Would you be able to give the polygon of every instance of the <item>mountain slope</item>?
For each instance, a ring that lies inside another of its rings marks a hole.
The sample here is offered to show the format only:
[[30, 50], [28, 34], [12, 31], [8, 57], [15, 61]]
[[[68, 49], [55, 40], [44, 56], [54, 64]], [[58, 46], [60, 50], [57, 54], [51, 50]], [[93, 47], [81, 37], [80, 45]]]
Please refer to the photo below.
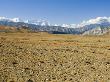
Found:
[[31, 32], [37, 32], [42, 31], [51, 33], [56, 34], [75, 34], [90, 35], [102, 35], [108, 32], [109, 29], [108, 29], [110, 26], [110, 17], [98, 17], [95, 19], [91, 19], [87, 21], [83, 21], [82, 23], [78, 24], [71, 24], [67, 25], [69, 24], [57, 25], [52, 25], [50, 24], [46, 21], [39, 21], [33, 20], [35, 21], [27, 20], [28, 21], [17, 18], [9, 19], [11, 18], [0, 17], [0, 25], [6, 26], [13, 27], [17, 29], [24, 29], [24, 28]]
[[0, 26], [0, 32], [14, 32], [18, 30], [14, 27], [6, 26]]
[[106, 34], [110, 31], [110, 27], [104, 27], [106, 28], [102, 27], [99, 27], [95, 28], [91, 30], [86, 31], [81, 35], [102, 35]]
[[29, 31], [27, 27], [23, 27], [19, 28], [8, 26], [0, 26], [0, 32], [7, 32], [5, 33], [12, 32], [30, 32], [30, 29]]
[[0, 25], [9, 26], [18, 28], [27, 27], [30, 31], [35, 32], [42, 31], [46, 31], [52, 33], [58, 33], [71, 34], [78, 34], [79, 33], [78, 30], [73, 29], [75, 28], [67, 28], [59, 26], [44, 26], [32, 24], [30, 24], [22, 22], [18, 22], [4, 21], [0, 21]]

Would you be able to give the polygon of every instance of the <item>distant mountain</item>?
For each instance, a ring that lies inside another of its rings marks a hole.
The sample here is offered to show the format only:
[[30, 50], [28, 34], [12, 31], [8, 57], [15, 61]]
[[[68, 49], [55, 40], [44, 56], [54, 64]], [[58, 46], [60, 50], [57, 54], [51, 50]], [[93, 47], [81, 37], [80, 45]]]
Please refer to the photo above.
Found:
[[99, 18], [88, 20], [90, 21], [86, 21], [82, 23], [82, 27], [85, 28], [86, 28], [86, 31], [82, 34], [85, 35], [101, 35], [105, 34], [109, 31], [110, 27], [110, 17], [106, 18], [108, 17], [97, 17]]
[[48, 21], [42, 20], [37, 21], [39, 20], [25, 20], [18, 18], [12, 18], [0, 17], [0, 21], [11, 22], [21, 22], [25, 23], [38, 25], [45, 26], [49, 26], [50, 25]]
[[11, 22], [22, 22], [24, 21], [18, 18], [10, 18], [4, 17], [0, 17], [0, 21], [4, 21]]
[[7, 26], [0, 26], [0, 32], [3, 32], [14, 31], [16, 30], [16, 28]]
[[110, 30], [110, 26], [106, 27], [101, 26], [94, 28], [90, 30], [84, 32], [82, 35], [102, 35], [107, 34]]
[[37, 21], [39, 22], [35, 21], [31, 21], [27, 20], [29, 21], [24, 21], [18, 18], [16, 18], [18, 20], [14, 20], [15, 18], [14, 19], [4, 18], [6, 17], [1, 17], [0, 20], [0, 25], [9, 26], [19, 28], [25, 27], [29, 30], [33, 32], [44, 31], [51, 33], [55, 33], [56, 35], [56, 33], [60, 34], [64, 33], [62, 34], [79, 34], [78, 30], [76, 30], [72, 28], [67, 28], [59, 26], [50, 25], [48, 22], [44, 21]]
[[4, 17], [0, 17], [0, 25], [5, 26], [13, 27], [17, 29], [26, 29], [31, 32], [34, 32], [43, 31], [55, 34], [75, 34], [90, 35], [102, 35], [108, 32], [110, 28], [110, 17], [98, 17], [95, 19], [91, 19], [87, 21], [83, 21], [82, 23], [78, 24], [70, 24], [56, 25], [58, 24], [53, 25], [48, 22], [43, 20], [39, 21], [35, 20], [24, 20], [17, 18], [12, 18], [14, 19]]

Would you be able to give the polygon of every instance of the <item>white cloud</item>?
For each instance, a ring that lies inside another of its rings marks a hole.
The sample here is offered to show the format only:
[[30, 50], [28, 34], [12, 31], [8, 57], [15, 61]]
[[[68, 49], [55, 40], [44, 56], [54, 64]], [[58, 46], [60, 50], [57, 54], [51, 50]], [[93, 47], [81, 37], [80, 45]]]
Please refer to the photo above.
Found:
[[[99, 17], [85, 21], [81, 22], [83, 23], [77, 24], [65, 24], [59, 25], [55, 24], [54, 26], [60, 26], [70, 28], [78, 28], [82, 27], [86, 25], [95, 24], [99, 24], [103, 23], [108, 22], [110, 23], [110, 17]], [[51, 24], [47, 21], [43, 20], [37, 21], [39, 20], [32, 20], [34, 21], [30, 20], [22, 20], [18, 18], [10, 18], [4, 17], [0, 17], [0, 20], [5, 21], [18, 22], [22, 22], [31, 24], [42, 25], [42, 26], [49, 25], [50, 27]]]
[[4, 17], [0, 17], [0, 20], [5, 21], [3, 20], [7, 21], [18, 22], [22, 22], [22, 20], [18, 18], [10, 18]]
[[110, 22], [110, 17], [99, 17], [92, 19], [85, 21], [84, 21], [79, 24], [63, 24], [62, 27], [74, 28], [78, 28], [82, 27], [86, 25], [95, 24], [99, 24], [107, 22]]
[[76, 28], [77, 26], [77, 24], [63, 24], [60, 26], [64, 27], [71, 28]]
[[9, 20], [12, 20], [10, 21], [17, 22], [22, 22], [22, 20], [18, 18], [13, 18]]
[[110, 22], [110, 17], [96, 17], [98, 18], [87, 20], [89, 21], [84, 21], [80, 24], [78, 26], [82, 27], [86, 25], [93, 24], [100, 24], [106, 22]]

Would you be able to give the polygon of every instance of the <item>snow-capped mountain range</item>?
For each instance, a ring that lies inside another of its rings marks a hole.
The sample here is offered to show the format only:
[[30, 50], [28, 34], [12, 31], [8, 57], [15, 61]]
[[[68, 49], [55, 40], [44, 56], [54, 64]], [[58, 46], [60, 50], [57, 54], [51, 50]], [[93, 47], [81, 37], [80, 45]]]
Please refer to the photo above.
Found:
[[48, 22], [49, 21], [41, 20], [25, 20], [18, 18], [10, 18], [4, 17], [0, 17], [0, 21], [4, 21], [15, 22], [24, 22], [25, 23], [38, 25], [45, 26], [58, 26], [70, 28], [78, 28], [86, 26], [86, 25], [95, 24], [109, 23], [110, 23], [110, 17], [98, 17], [94, 19], [89, 19], [91, 20], [84, 21], [79, 24], [65, 24], [59, 25], [57, 24], [53, 25]]
[[74, 34], [81, 34], [85, 35], [88, 34], [86, 35], [92, 34], [101, 35], [107, 32], [108, 32], [108, 30], [110, 27], [110, 17], [98, 17], [94, 19], [89, 19], [91, 20], [84, 21], [79, 24], [65, 24], [59, 25], [57, 24], [53, 25], [48, 22], [49, 21], [41, 20], [25, 20], [18, 18], [14, 18], [0, 17], [0, 25], [8, 26], [19, 27], [23, 27], [23, 26], [27, 27], [33, 31], [45, 31], [53, 33], [59, 33]]
[[17, 18], [10, 18], [4, 17], [0, 17], [0, 21], [4, 21], [15, 22], [23, 22], [21, 19]]
[[78, 28], [86, 26], [86, 25], [97, 24], [110, 23], [110, 17], [96, 17], [98, 18], [87, 20], [88, 21], [84, 21], [79, 24], [63, 24], [62, 27], [74, 28]]
[[0, 17], [0, 21], [4, 21], [13, 22], [21, 22], [25, 23], [38, 25], [45, 26], [49, 26], [50, 25], [48, 21], [42, 20], [37, 21], [39, 20], [25, 20], [18, 18], [10, 18], [4, 17]]

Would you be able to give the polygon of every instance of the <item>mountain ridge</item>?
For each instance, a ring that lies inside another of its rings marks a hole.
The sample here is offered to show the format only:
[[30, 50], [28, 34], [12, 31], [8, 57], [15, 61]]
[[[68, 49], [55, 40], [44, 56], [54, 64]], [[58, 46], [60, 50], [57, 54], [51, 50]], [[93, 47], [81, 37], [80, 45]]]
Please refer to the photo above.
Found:
[[[48, 22], [43, 20], [44, 21], [38, 21], [34, 20], [36, 21], [26, 20], [28, 21], [24, 20], [23, 20], [19, 18], [12, 18], [12, 19], [4, 17], [0, 17], [0, 25], [13, 27], [17, 28], [21, 28], [24, 27], [29, 30], [33, 32], [44, 31], [55, 34], [75, 34], [90, 35], [102, 35], [106, 33], [106, 31], [107, 33], [110, 27], [110, 17], [98, 17], [95, 19], [91, 19], [87, 21], [83, 21], [82, 23], [75, 25], [77, 24], [73, 24], [67, 25], [69, 24], [57, 25], [52, 25]], [[99, 34], [96, 33], [97, 29], [99, 26], [101, 30], [98, 30], [99, 32]], [[106, 28], [108, 29], [105, 29]]]

